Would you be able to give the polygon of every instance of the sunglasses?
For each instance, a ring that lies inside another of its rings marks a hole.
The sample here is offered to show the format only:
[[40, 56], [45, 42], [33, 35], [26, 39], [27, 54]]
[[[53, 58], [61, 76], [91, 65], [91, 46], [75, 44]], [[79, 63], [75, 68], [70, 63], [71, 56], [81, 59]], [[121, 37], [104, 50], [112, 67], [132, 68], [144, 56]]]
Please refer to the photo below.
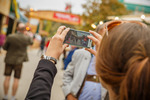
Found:
[[143, 23], [136, 21], [109, 21], [111, 22], [107, 22], [106, 25], [106, 34], [108, 37], [108, 32], [115, 27], [122, 24], [127, 23], [135, 23], [140, 25], [144, 27], [147, 27], [147, 25]]

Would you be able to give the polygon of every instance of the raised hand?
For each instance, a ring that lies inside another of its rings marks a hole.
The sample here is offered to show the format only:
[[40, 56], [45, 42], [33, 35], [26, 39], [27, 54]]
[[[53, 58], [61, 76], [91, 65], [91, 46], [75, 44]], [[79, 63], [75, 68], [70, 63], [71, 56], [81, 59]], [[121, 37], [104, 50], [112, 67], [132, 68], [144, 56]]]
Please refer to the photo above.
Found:
[[63, 42], [67, 33], [69, 30], [69, 28], [67, 28], [64, 26], [60, 26], [57, 31], [57, 32], [52, 38], [50, 42], [47, 50], [45, 54], [46, 56], [50, 56], [56, 58], [57, 60], [63, 51], [68, 45], [69, 44], [63, 44]]
[[95, 55], [97, 54], [97, 49], [99, 48], [102, 38], [103, 37], [99, 34], [93, 31], [88, 31], [94, 36], [88, 36], [88, 38], [92, 40], [95, 44], [96, 48], [96, 51], [92, 49], [88, 48], [84, 49], [90, 52]]

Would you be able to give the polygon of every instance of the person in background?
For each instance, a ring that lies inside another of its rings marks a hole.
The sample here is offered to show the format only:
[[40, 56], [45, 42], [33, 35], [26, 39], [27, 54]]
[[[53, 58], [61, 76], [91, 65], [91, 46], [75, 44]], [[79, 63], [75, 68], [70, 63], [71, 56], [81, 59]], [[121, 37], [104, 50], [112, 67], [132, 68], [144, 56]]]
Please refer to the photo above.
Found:
[[46, 42], [45, 47], [45, 51], [46, 51], [49, 45], [51, 39], [50, 36]]
[[71, 46], [71, 50], [69, 52], [67, 56], [64, 60], [64, 69], [65, 71], [68, 65], [72, 60], [72, 56], [74, 52], [74, 51], [78, 49], [76, 46]]
[[[79, 49], [75, 51], [72, 57], [72, 61], [69, 63], [67, 68], [64, 73], [63, 78], [63, 83], [62, 88], [65, 96], [67, 100], [102, 100], [103, 98], [101, 94], [102, 94], [102, 88], [98, 77], [95, 70], [95, 56], [90, 54], [91, 53], [83, 49]], [[96, 31], [100, 33], [99, 34], [103, 35], [104, 27], [104, 25], [98, 25]], [[106, 90], [103, 89], [104, 93]]]
[[1, 52], [2, 47], [4, 44], [6, 36], [0, 32], [0, 54]]
[[5, 69], [4, 73], [5, 77], [4, 84], [4, 92], [5, 96], [4, 96], [3, 100], [8, 100], [8, 92], [10, 85], [10, 79], [12, 72], [13, 70], [14, 72], [14, 79], [12, 87], [12, 96], [11, 100], [16, 100], [16, 97], [15, 97], [19, 84], [19, 80], [21, 76], [21, 71], [23, 66], [23, 62], [28, 61], [27, 52], [27, 47], [28, 45], [32, 45], [33, 42], [31, 37], [29, 37], [26, 33], [25, 24], [21, 23], [19, 23], [17, 30], [18, 30], [16, 34], [12, 34], [8, 36], [5, 43], [3, 47], [3, 49], [7, 51], [5, 59]]
[[40, 44], [40, 48], [39, 52], [42, 54], [40, 54], [41, 56], [44, 52], [45, 42], [46, 39], [45, 36], [42, 36]]
[[[65, 60], [67, 56], [67, 53], [66, 48], [63, 52], [63, 56], [62, 60], [64, 63], [64, 59]], [[65, 67], [61, 68], [64, 69], [64, 68]]]

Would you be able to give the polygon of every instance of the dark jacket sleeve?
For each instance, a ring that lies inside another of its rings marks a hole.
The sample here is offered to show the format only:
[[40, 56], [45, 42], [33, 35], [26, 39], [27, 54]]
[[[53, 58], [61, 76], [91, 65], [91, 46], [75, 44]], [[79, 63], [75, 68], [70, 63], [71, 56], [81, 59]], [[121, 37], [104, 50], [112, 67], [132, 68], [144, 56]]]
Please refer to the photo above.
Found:
[[29, 90], [25, 99], [26, 100], [50, 100], [51, 94], [51, 90], [53, 83], [54, 78], [57, 72], [57, 70], [55, 66], [51, 61], [45, 60], [43, 59], [42, 61], [41, 59], [36, 70], [34, 74], [34, 77], [30, 86]]

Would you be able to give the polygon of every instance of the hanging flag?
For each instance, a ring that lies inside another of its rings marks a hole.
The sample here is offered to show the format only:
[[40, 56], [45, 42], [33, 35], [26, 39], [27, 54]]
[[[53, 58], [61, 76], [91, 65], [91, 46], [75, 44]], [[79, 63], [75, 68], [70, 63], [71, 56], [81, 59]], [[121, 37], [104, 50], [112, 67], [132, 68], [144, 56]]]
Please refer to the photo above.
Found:
[[17, 4], [16, 0], [13, 0], [13, 2], [15, 10], [15, 14], [17, 19], [20, 19], [20, 16], [18, 11], [19, 7], [18, 9], [18, 2]]

